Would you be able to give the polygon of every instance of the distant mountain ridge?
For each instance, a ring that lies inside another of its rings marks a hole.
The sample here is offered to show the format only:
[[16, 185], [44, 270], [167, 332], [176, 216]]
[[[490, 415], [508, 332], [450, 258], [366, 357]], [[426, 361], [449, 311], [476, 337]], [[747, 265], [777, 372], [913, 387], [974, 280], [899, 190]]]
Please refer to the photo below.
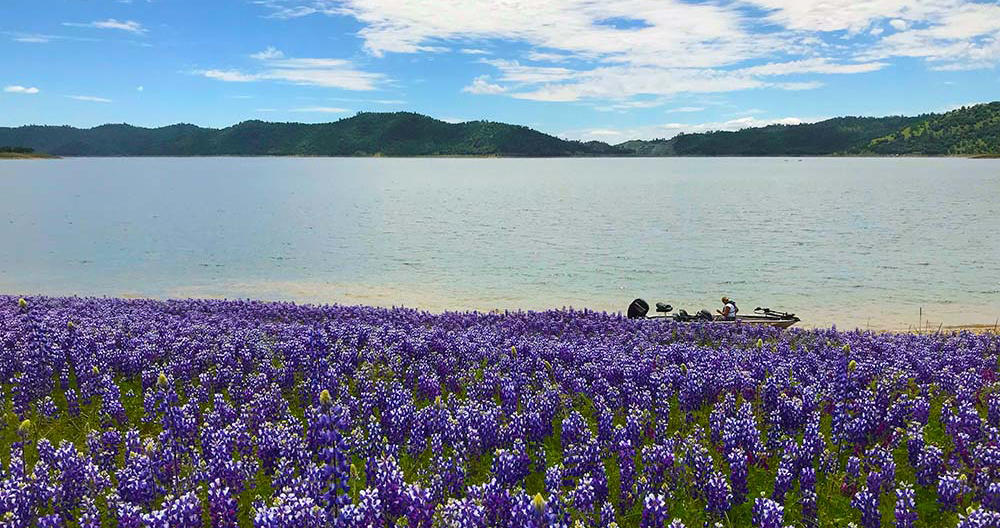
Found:
[[843, 155], [918, 155], [935, 156], [948, 155], [1000, 155], [1000, 101], [964, 107], [940, 114], [925, 114], [917, 116], [861, 117], [840, 117], [813, 123], [794, 125], [773, 125], [736, 131], [721, 131], [679, 135], [669, 139], [647, 141], [637, 140], [615, 145], [641, 156], [818, 156]]
[[679, 135], [669, 139], [628, 141], [614, 146], [598, 141], [583, 142], [561, 139], [523, 126], [487, 121], [449, 123], [414, 113], [363, 113], [331, 123], [312, 124], [248, 121], [222, 129], [203, 128], [185, 123], [152, 129], [120, 124], [81, 129], [65, 126], [26, 126], [0, 129], [0, 145], [25, 147], [60, 156], [412, 156], [513, 156], [536, 157], [578, 156], [819, 156], [842, 155], [941, 155], [1000, 156], [1000, 101], [964, 107], [945, 113], [914, 116], [864, 117], [840, 117], [813, 123], [794, 125], [776, 125], [738, 130]]
[[565, 140], [521, 126], [485, 121], [475, 121], [453, 124], [410, 112], [391, 113], [363, 113], [331, 123], [312, 124], [248, 121], [223, 129], [202, 128], [188, 123], [150, 129], [124, 124], [111, 124], [83, 130], [66, 126], [28, 126], [13, 128], [0, 128], [0, 145], [22, 146], [61, 156], [217, 156], [221, 155], [274, 156], [443, 156], [456, 155], [485, 156], [582, 156], [628, 154], [621, 150], [603, 143]]

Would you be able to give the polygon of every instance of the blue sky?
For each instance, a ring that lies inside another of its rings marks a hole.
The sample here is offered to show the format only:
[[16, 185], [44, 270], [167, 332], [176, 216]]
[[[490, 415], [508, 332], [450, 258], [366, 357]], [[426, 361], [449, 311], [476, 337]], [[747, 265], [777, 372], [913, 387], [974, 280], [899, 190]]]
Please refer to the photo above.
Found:
[[523, 124], [563, 137], [619, 142], [631, 138], [669, 137], [681, 132], [812, 121], [840, 115], [914, 114], [1000, 99], [1000, 3], [957, 0], [290, 0], [7, 0], [0, 24], [0, 126], [63, 124], [88, 127], [110, 122], [154, 126], [185, 122], [221, 128], [246, 120], [321, 122], [336, 120], [361, 111], [415, 111], [450, 121], [484, 119]]

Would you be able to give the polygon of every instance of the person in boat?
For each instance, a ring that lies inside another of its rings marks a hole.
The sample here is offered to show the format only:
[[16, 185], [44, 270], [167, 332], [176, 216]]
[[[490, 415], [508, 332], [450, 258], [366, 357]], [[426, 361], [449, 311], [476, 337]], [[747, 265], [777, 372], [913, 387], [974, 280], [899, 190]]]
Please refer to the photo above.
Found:
[[739, 310], [735, 303], [729, 298], [724, 296], [721, 300], [723, 304], [722, 310], [717, 310], [716, 320], [734, 320]]

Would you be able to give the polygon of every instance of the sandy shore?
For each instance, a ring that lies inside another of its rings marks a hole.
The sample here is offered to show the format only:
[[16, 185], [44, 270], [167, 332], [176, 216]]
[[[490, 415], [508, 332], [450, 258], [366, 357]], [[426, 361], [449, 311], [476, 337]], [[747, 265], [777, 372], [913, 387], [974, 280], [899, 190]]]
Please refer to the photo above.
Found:
[[34, 160], [55, 159], [59, 159], [58, 157], [47, 154], [37, 153], [22, 153], [4, 152], [0, 152], [0, 160]]

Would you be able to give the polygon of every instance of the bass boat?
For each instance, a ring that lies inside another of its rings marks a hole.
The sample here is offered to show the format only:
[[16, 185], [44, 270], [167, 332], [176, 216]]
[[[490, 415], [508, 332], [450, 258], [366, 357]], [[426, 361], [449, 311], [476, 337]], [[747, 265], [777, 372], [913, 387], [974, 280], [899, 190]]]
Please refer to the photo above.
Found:
[[790, 327], [801, 320], [792, 313], [777, 311], [764, 307], [756, 307], [753, 315], [742, 315], [738, 313], [733, 317], [725, 318], [714, 316], [707, 310], [701, 310], [695, 314], [690, 314], [683, 309], [672, 315], [673, 307], [667, 303], [658, 302], [654, 305], [658, 315], [648, 316], [649, 306], [645, 300], [637, 297], [629, 306], [627, 316], [632, 319], [661, 319], [670, 320], [680, 323], [697, 323], [731, 325], [742, 324], [772, 326], [784, 329]]

